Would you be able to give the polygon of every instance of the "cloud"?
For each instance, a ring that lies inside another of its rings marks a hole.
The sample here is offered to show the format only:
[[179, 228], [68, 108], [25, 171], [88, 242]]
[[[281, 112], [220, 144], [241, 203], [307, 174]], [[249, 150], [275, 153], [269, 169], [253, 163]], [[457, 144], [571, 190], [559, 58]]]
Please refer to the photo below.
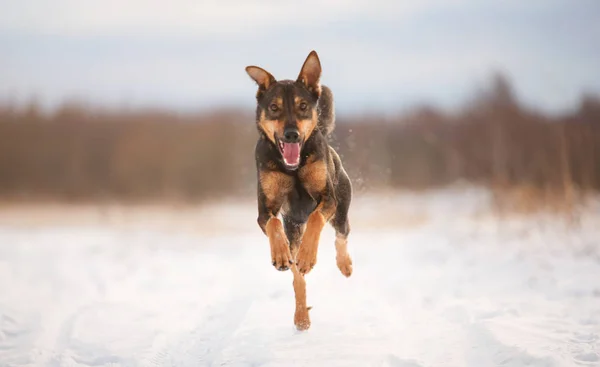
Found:
[[417, 1], [355, 0], [309, 0], [292, 2], [268, 0], [175, 0], [167, 2], [155, 0], [130, 0], [126, 1], [112, 0], [42, 0], [25, 2], [17, 0], [1, 0], [2, 8], [11, 10], [0, 13], [0, 30], [7, 31], [36, 32], [59, 35], [90, 35], [117, 34], [121, 32], [143, 32], [167, 34], [207, 35], [232, 34], [270, 30], [294, 26], [307, 26], [359, 18], [364, 19], [391, 20], [401, 21], [421, 12], [442, 7], [460, 7], [474, 2], [474, 0], [429, 0]]
[[366, 3], [358, 1], [320, 1], [312, 0], [304, 2], [262, 1], [247, 1], [237, 0], [215, 1], [176, 0], [167, 2], [152, 0], [131, 0], [125, 1], [109, 0], [101, 1], [79, 0], [55, 0], [31, 2], [11, 1], [3, 9], [11, 8], [11, 12], [3, 12], [0, 16], [1, 29], [8, 31], [25, 31], [55, 34], [84, 34], [93, 35], [140, 31], [145, 32], [176, 33], [186, 33], [196, 35], [232, 34], [244, 32], [276, 28], [290, 24], [312, 24], [328, 19], [341, 19], [352, 14], [359, 14], [365, 7]]
[[279, 78], [294, 78], [309, 50], [317, 49], [323, 63], [324, 81], [335, 87], [339, 109], [346, 110], [369, 108], [392, 109], [423, 101], [450, 107], [458, 104], [495, 69], [504, 70], [514, 81], [518, 92], [532, 104], [555, 110], [572, 105], [583, 88], [600, 91], [600, 72], [594, 62], [600, 55], [597, 45], [600, 27], [593, 14], [598, 5], [589, 1], [575, 8], [570, 2], [553, 0], [523, 2], [512, 0], [496, 3], [468, 0], [385, 1], [373, 0], [283, 2], [270, 0], [256, 1], [199, 1], [177, 0], [170, 2], [131, 0], [127, 2], [79, 0], [64, 0], [28, 2], [0, 0], [0, 5], [11, 12], [0, 12], [0, 95], [37, 95], [52, 105], [70, 96], [81, 96], [97, 103], [113, 104], [124, 100], [141, 104], [158, 104], [180, 108], [195, 108], [222, 102], [252, 104], [254, 88], [242, 69], [248, 64], [259, 64]]

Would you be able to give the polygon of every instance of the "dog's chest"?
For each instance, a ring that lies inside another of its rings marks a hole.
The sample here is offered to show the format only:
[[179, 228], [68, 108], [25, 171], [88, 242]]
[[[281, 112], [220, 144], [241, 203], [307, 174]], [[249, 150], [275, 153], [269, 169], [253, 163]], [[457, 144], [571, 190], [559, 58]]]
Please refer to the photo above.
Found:
[[315, 196], [314, 192], [312, 196], [306, 188], [305, 184], [296, 178], [294, 181], [291, 189], [286, 196], [286, 199], [283, 204], [282, 210], [285, 215], [299, 222], [305, 222], [310, 214], [317, 207], [317, 202], [320, 198], [320, 195]]

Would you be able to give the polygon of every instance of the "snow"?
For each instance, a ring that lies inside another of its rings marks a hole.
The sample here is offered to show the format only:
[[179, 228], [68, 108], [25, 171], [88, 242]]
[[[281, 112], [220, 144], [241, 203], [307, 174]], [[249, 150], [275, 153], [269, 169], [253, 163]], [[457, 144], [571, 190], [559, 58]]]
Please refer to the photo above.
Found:
[[4, 208], [0, 216], [0, 366], [393, 366], [600, 366], [600, 205], [591, 205], [574, 227], [555, 215], [511, 216], [500, 219], [487, 209], [487, 194], [482, 190], [447, 190], [420, 194], [400, 193], [356, 198], [351, 209], [352, 230], [348, 246], [354, 261], [354, 274], [347, 280], [335, 266], [334, 233], [328, 226], [322, 236], [317, 266], [306, 278], [312, 325], [306, 333], [295, 330], [293, 323], [294, 301], [291, 272], [278, 272], [271, 266], [268, 242], [256, 224], [256, 203], [228, 201], [201, 207], [94, 207]]

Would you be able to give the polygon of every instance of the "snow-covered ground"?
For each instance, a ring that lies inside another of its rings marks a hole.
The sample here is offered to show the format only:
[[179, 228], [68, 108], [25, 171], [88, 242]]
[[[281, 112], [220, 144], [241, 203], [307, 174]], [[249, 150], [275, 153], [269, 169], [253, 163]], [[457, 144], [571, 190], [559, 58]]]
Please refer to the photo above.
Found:
[[0, 366], [237, 366], [600, 366], [600, 205], [591, 207], [575, 228], [550, 215], [500, 220], [486, 210], [486, 193], [479, 190], [448, 190], [425, 194], [399, 194], [370, 198], [357, 196], [351, 210], [352, 231], [349, 244], [354, 263], [354, 274], [346, 280], [336, 267], [333, 231], [328, 226], [322, 237], [317, 266], [307, 277], [312, 326], [307, 332], [296, 331], [293, 324], [294, 300], [291, 272], [279, 272], [272, 268], [267, 240], [257, 226], [255, 202], [225, 203], [194, 208], [137, 207], [127, 208], [3, 207], [0, 211]]

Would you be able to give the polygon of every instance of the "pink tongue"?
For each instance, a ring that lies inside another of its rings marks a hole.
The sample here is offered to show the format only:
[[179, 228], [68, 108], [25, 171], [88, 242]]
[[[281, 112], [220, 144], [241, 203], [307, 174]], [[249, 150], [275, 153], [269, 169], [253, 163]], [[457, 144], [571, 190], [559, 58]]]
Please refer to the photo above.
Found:
[[300, 155], [300, 144], [298, 143], [283, 143], [283, 155], [285, 162], [289, 165], [296, 165], [299, 163]]

